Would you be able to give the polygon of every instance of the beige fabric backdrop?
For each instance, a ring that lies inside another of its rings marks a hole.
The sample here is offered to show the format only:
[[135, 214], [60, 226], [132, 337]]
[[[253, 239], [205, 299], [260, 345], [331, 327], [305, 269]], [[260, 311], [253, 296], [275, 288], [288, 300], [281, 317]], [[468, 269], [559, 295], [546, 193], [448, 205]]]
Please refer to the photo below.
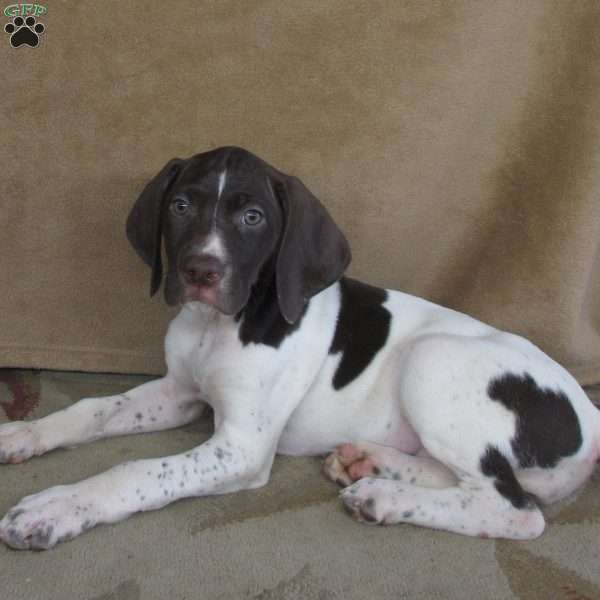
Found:
[[350, 272], [374, 283], [399, 288], [470, 313], [497, 326], [526, 334], [586, 382], [600, 381], [600, 35], [600, 2], [527, 1], [459, 2], [318, 0], [123, 2], [49, 2], [40, 47], [11, 49], [6, 33], [1, 40], [0, 153], [3, 169], [0, 220], [0, 366], [154, 373], [162, 371], [162, 337], [170, 314], [159, 299], [148, 300], [148, 272], [124, 240], [124, 217], [142, 186], [168, 159], [227, 144], [243, 145], [283, 170], [298, 175], [330, 209], [351, 239], [355, 259]]

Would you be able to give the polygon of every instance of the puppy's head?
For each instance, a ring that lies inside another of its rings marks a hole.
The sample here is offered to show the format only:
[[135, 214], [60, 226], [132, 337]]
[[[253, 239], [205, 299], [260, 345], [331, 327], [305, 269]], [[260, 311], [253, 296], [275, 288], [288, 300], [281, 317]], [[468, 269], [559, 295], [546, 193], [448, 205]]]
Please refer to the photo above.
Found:
[[163, 239], [168, 265], [164, 290], [166, 302], [173, 304], [201, 301], [230, 316], [238, 313], [244, 308], [261, 277], [274, 277], [281, 314], [290, 323], [296, 322], [310, 298], [341, 277], [351, 259], [348, 243], [323, 206], [298, 179], [281, 173], [249, 152], [239, 148], [225, 147], [184, 159], [173, 159], [148, 183], [130, 212], [127, 222], [127, 235], [135, 250], [152, 269], [151, 294], [157, 292], [163, 277], [161, 251]]

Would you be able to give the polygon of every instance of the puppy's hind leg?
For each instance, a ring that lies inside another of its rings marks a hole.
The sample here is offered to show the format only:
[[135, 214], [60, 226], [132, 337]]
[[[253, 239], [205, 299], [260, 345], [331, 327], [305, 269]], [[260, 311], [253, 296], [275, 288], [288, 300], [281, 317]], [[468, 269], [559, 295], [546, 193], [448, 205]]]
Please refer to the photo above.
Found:
[[478, 537], [508, 538], [518, 540], [533, 539], [542, 534], [545, 525], [544, 518], [539, 508], [531, 500], [519, 508], [498, 493], [492, 481], [481, 479], [461, 481], [458, 486], [442, 489], [429, 489], [391, 480], [364, 478], [341, 491], [342, 500], [348, 511], [360, 521], [376, 524], [408, 523]]

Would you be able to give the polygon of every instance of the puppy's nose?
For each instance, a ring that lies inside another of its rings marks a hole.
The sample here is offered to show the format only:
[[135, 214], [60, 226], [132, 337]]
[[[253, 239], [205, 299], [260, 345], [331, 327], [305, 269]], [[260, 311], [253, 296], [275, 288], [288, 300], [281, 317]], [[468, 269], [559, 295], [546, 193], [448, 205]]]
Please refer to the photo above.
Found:
[[184, 258], [181, 265], [181, 271], [186, 282], [191, 285], [199, 285], [210, 286], [215, 285], [222, 279], [224, 272], [224, 268], [220, 260], [213, 256], [209, 255], [191, 255]]

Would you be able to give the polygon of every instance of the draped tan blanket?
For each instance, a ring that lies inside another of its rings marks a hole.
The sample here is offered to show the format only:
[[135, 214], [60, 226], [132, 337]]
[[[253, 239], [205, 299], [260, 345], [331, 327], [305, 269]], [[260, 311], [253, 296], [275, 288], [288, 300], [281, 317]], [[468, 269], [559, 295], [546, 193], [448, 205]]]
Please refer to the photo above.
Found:
[[149, 273], [126, 243], [124, 218], [144, 183], [170, 159], [227, 144], [243, 145], [284, 171], [298, 175], [329, 208], [350, 238], [354, 255], [352, 274], [375, 284], [401, 289], [471, 314], [494, 325], [526, 335], [588, 383], [600, 380], [600, 1], [475, 1], [471, 2], [310, 0], [129, 2], [47, 2], [47, 13], [36, 18], [46, 27], [38, 46], [11, 48], [6, 32], [1, 39], [0, 156], [3, 166], [0, 205], [0, 261], [3, 286], [0, 296], [0, 366], [124, 372], [160, 373], [163, 367], [162, 340], [170, 314], [159, 298], [148, 299]]

